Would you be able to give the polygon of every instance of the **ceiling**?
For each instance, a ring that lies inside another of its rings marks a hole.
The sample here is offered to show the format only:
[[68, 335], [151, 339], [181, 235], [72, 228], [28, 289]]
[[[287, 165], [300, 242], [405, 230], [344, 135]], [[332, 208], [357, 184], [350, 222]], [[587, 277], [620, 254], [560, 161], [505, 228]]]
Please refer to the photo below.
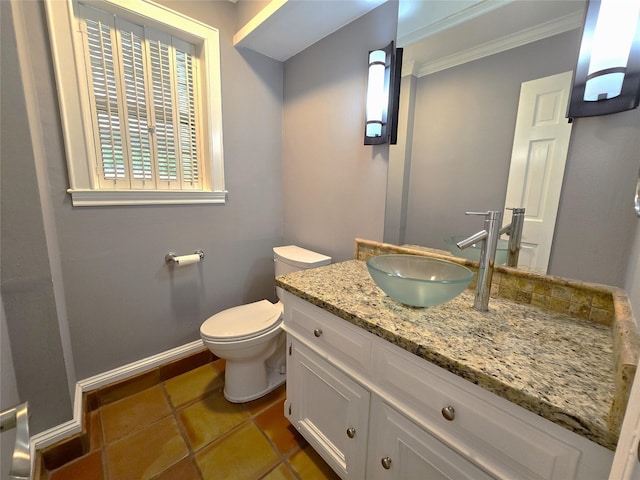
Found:
[[[403, 70], [420, 76], [517, 46], [580, 27], [583, 22], [586, 0], [389, 0], [398, 2], [398, 46], [404, 48]], [[280, 61], [284, 61], [375, 8], [387, 0], [270, 0], [258, 14], [234, 35], [234, 46], [248, 48]]]
[[273, 0], [240, 30], [235, 34], [233, 40], [234, 46], [248, 48], [280, 61], [284, 61], [313, 44], [382, 4], [388, 0]]

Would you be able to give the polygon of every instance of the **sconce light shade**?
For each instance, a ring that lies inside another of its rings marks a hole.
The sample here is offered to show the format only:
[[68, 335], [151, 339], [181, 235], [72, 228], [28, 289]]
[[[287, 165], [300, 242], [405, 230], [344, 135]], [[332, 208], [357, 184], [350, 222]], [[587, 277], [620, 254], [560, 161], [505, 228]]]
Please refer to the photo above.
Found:
[[368, 59], [368, 80], [367, 84], [364, 144], [370, 145], [390, 143], [395, 144], [397, 140], [397, 119], [398, 115], [397, 108], [399, 96], [402, 55], [402, 48], [395, 49], [393, 41], [383, 49], [370, 51]]
[[582, 117], [608, 114], [636, 108], [640, 101], [640, 0], [589, 0], [578, 60], [574, 77], [574, 82], [567, 117]]

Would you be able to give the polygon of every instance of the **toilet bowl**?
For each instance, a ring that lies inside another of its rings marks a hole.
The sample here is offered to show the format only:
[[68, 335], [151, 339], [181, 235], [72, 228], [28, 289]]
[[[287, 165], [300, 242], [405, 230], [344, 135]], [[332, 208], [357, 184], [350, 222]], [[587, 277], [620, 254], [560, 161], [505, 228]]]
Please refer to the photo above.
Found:
[[[236, 403], [249, 401], [258, 398], [282, 384], [285, 379], [284, 363], [286, 358], [281, 354], [282, 369], [277, 358], [272, 358], [284, 340], [284, 333], [281, 328], [282, 316], [282, 303], [273, 304], [267, 300], [256, 302], [231, 308], [214, 315], [202, 324], [200, 331], [202, 340], [209, 350], [220, 358], [226, 359], [224, 395], [230, 401]], [[272, 360], [266, 366], [267, 359]]]
[[[224, 395], [227, 400], [234, 403], [246, 402], [262, 397], [284, 383], [286, 376], [285, 334], [281, 327], [283, 316], [283, 306], [281, 302], [273, 303], [267, 300], [261, 300], [256, 302], [227, 309], [210, 317], [201, 325], [200, 332], [204, 345], [216, 356], [226, 360]], [[331, 263], [331, 258], [296, 246], [291, 245], [273, 248], [276, 276], [295, 271], [325, 265]]]

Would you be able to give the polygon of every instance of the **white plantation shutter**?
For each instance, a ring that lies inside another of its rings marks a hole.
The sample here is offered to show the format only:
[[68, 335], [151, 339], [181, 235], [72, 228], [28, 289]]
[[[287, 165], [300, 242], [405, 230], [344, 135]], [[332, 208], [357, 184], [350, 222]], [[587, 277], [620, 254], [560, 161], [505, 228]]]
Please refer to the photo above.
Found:
[[[200, 182], [199, 166], [197, 153], [196, 130], [195, 82], [194, 78], [197, 65], [194, 60], [193, 46], [179, 41], [174, 39], [176, 46], [176, 71], [178, 107], [179, 146], [182, 176], [183, 188], [192, 188]], [[191, 52], [186, 48], [190, 46]]]
[[147, 99], [145, 88], [144, 57], [144, 49], [142, 29], [129, 24], [126, 29], [119, 25], [120, 41], [122, 56], [123, 75], [126, 110], [127, 131], [129, 135], [129, 152], [131, 164], [131, 184], [136, 188], [153, 188], [153, 166], [149, 140], [149, 129]]
[[86, 54], [89, 66], [88, 81], [95, 123], [94, 134], [98, 160], [97, 171], [101, 188], [171, 190], [202, 189], [201, 169], [198, 139], [198, 120], [196, 114], [196, 74], [195, 47], [167, 33], [148, 27], [137, 25], [116, 16], [80, 4], [80, 14], [86, 30]]
[[[118, 104], [117, 90], [116, 61], [114, 57], [114, 50], [115, 38], [112, 34], [114, 30], [114, 18], [109, 15], [96, 11], [92, 18], [87, 18], [86, 25], [88, 62], [91, 70], [90, 88], [95, 112], [95, 118], [94, 135], [97, 154], [103, 162], [98, 167], [100, 177], [112, 182], [113, 188], [124, 185], [118, 183], [126, 178], [122, 131], [120, 123], [120, 108]], [[85, 6], [82, 11], [89, 11]]]

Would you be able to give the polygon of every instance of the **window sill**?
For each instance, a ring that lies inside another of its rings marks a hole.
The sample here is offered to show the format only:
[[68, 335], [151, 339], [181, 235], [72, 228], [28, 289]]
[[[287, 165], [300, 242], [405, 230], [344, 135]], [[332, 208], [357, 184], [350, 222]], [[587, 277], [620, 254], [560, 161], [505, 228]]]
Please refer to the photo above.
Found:
[[227, 191], [151, 191], [133, 190], [129, 191], [107, 190], [89, 190], [69, 189], [68, 191], [71, 195], [73, 207], [96, 206], [155, 205], [175, 205], [198, 204], [222, 204], [226, 203], [226, 199]]

